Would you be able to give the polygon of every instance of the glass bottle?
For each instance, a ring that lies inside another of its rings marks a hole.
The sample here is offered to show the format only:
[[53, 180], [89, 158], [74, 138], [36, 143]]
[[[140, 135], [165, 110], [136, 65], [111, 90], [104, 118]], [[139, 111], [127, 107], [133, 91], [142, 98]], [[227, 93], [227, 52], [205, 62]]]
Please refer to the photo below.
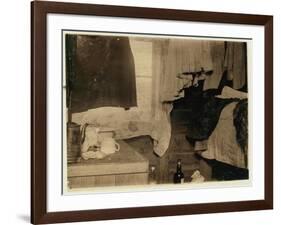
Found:
[[177, 164], [176, 173], [174, 175], [174, 183], [176, 184], [180, 183], [184, 183], [184, 175], [182, 171], [182, 168], [181, 159], [179, 159], [177, 160]]
[[156, 167], [155, 166], [151, 166], [150, 168], [149, 179], [149, 184], [157, 184], [156, 173]]

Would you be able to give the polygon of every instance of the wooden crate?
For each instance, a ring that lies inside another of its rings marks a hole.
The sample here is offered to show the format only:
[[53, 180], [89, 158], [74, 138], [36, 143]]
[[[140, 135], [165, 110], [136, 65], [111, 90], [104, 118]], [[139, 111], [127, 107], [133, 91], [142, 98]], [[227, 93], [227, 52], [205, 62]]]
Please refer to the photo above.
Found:
[[113, 154], [107, 156], [103, 159], [96, 159], [82, 160], [81, 162], [68, 165], [68, 179], [69, 187], [72, 188], [98, 187], [107, 186], [135, 185], [148, 184], [149, 161], [130, 146], [124, 142], [120, 140], [120, 151]]

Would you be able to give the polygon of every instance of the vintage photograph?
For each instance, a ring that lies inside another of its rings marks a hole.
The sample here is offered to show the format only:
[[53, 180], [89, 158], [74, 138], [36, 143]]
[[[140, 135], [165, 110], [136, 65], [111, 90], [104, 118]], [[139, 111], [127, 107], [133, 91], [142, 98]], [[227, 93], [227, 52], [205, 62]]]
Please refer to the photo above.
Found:
[[71, 31], [63, 30], [63, 62], [64, 67], [62, 77], [64, 84], [62, 88], [63, 96], [63, 112], [64, 129], [62, 133], [65, 140], [63, 147], [66, 163], [65, 171], [68, 191], [107, 187], [164, 185], [169, 184], [177, 187], [194, 183], [222, 183], [226, 181], [250, 180], [250, 166], [251, 158], [248, 152], [248, 87], [250, 40], [179, 36], [153, 35]]

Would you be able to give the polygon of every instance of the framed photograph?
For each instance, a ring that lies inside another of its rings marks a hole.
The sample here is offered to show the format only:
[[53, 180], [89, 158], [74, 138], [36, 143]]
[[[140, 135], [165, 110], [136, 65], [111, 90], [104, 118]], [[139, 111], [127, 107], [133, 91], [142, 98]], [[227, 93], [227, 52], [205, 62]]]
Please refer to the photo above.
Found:
[[31, 222], [35, 224], [179, 215], [269, 209], [273, 208], [273, 16], [162, 9], [36, 1], [31, 3], [32, 49], [31, 96], [32, 100], [31, 199]]

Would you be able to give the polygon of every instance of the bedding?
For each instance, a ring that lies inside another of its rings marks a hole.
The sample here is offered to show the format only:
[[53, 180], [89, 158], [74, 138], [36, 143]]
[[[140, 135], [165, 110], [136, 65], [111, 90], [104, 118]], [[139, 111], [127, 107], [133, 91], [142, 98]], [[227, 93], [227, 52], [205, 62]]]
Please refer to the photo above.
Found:
[[223, 90], [221, 95], [216, 97], [223, 99], [229, 99], [230, 96], [241, 100], [229, 104], [224, 107], [220, 115], [219, 120], [214, 130], [211, 134], [207, 140], [195, 142], [195, 151], [201, 151], [201, 156], [207, 159], [214, 159], [221, 162], [227, 163], [227, 164], [241, 168], [248, 168], [248, 106], [247, 93], [241, 92], [233, 89], [229, 87], [225, 87]]
[[[214, 130], [219, 120], [221, 112], [225, 106], [233, 102], [238, 102], [242, 98], [244, 94], [229, 87], [225, 86], [227, 82], [226, 79], [226, 75], [223, 75], [223, 78], [220, 83], [218, 89], [210, 89], [203, 92], [204, 80], [198, 81], [198, 86], [194, 86], [190, 87], [186, 90], [185, 97], [177, 100], [173, 102], [174, 110], [172, 113], [172, 117], [175, 121], [173, 122], [179, 123], [186, 126], [186, 136], [188, 140], [192, 143], [196, 141], [203, 141], [208, 139], [211, 134]], [[220, 94], [219, 97], [215, 95]]]
[[237, 141], [236, 136], [236, 129], [233, 122], [233, 112], [238, 103], [234, 102], [228, 105], [223, 109], [218, 123], [215, 129], [210, 136], [208, 140], [203, 143], [201, 142], [195, 144], [195, 150], [200, 150], [205, 149], [205, 151], [202, 151], [201, 154], [202, 157], [208, 159], [214, 159], [218, 161], [226, 163], [240, 168], [247, 168], [247, 156], [242, 149]]
[[140, 110], [136, 107], [133, 107], [127, 110], [123, 108], [111, 107], [99, 107], [101, 108], [92, 109], [82, 113], [77, 113], [73, 114], [72, 118], [73, 122], [83, 125], [87, 123], [93, 125], [86, 128], [89, 129], [94, 129], [97, 127], [101, 128], [105, 127], [109, 127], [115, 131], [115, 138], [116, 140], [133, 138], [134, 137], [149, 135], [154, 141], [154, 151], [157, 155], [161, 156], [165, 153], [168, 148], [171, 135], [171, 126], [167, 117], [166, 120], [163, 116], [161, 120], [155, 120], [150, 116], [150, 112]]

